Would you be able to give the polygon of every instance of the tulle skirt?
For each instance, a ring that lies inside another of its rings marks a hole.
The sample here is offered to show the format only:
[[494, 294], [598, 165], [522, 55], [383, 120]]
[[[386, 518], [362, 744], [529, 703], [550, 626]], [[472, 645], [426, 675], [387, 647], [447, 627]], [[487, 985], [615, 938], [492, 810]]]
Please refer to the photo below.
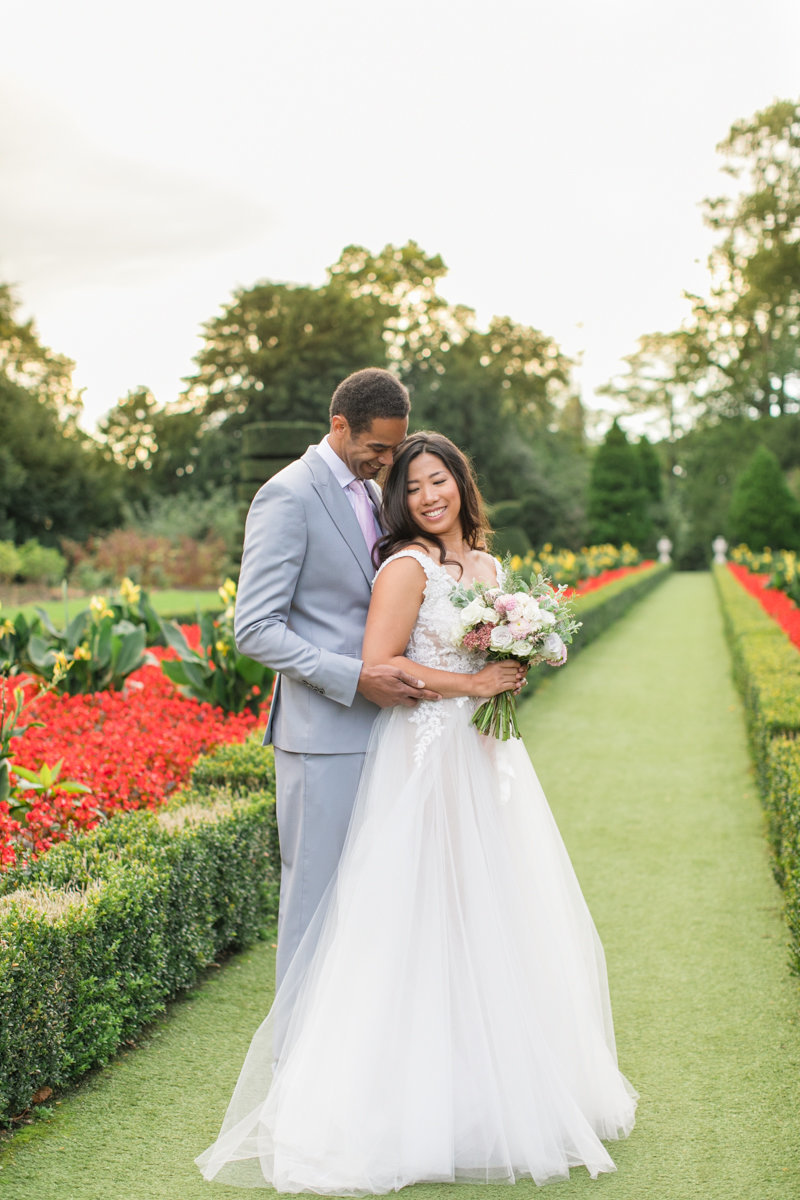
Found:
[[218, 1139], [197, 1161], [205, 1177], [237, 1185], [340, 1195], [386, 1193], [419, 1181], [537, 1182], [567, 1177], [571, 1167], [584, 1165], [593, 1177], [615, 1167], [601, 1141], [624, 1136], [633, 1126], [636, 1094], [618, 1070], [603, 950], [564, 846], [522, 742], [498, 743], [469, 726], [470, 707], [443, 700], [421, 740], [420, 710], [385, 709], [376, 720], [341, 865], [300, 947], [269, 1015], [253, 1039]]

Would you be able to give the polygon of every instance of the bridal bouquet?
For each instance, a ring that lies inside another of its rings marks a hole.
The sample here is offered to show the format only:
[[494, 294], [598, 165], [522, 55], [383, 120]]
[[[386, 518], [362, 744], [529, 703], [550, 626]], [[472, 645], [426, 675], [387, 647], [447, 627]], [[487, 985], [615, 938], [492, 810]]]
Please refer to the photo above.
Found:
[[[540, 574], [527, 581], [513, 571], [507, 555], [501, 574], [502, 587], [477, 584], [468, 589], [458, 584], [450, 595], [458, 615], [452, 631], [451, 641], [455, 647], [483, 652], [489, 661], [511, 658], [532, 665], [544, 663], [554, 666], [563, 665], [567, 657], [567, 646], [582, 623], [575, 619], [570, 602], [564, 595], [565, 586], [554, 588], [547, 577]], [[503, 740], [520, 737], [516, 714], [516, 697], [510, 690], [493, 697], [481, 704], [472, 717], [472, 722], [481, 733]]]

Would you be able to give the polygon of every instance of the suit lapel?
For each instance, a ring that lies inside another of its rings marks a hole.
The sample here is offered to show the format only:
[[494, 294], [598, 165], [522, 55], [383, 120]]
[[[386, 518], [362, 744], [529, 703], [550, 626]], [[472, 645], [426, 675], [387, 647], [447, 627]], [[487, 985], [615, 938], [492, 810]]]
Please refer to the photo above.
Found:
[[314, 490], [341, 534], [370, 586], [375, 574], [375, 569], [371, 562], [364, 537], [353, 509], [339, 484], [326, 464], [313, 447], [310, 447], [302, 457], [311, 471]]

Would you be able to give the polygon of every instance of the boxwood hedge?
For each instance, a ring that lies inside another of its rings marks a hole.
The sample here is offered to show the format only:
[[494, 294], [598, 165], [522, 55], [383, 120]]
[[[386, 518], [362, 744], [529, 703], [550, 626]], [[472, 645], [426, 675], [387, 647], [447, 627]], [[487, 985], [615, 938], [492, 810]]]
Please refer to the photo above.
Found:
[[790, 932], [790, 958], [793, 969], [800, 975], [800, 653], [780, 627], [761, 607], [757, 599], [744, 590], [724, 565], [713, 567], [726, 633], [732, 654], [734, 678], [743, 698], [747, 728], [766, 824], [775, 877], [784, 891], [785, 913]]
[[196, 981], [201, 971], [226, 951], [242, 948], [268, 932], [277, 913], [279, 862], [269, 751], [247, 743], [242, 747], [225, 747], [195, 768], [195, 785], [164, 811], [127, 813], [55, 847], [32, 867], [0, 878], [0, 1122], [9, 1124], [43, 1088], [58, 1090], [107, 1060], [165, 1007], [166, 1001]]

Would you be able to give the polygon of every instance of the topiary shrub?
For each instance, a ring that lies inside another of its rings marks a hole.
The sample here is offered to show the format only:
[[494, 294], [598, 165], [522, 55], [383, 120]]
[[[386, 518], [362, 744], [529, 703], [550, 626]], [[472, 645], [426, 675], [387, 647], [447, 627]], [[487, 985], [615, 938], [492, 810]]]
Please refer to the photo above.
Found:
[[745, 543], [753, 550], [762, 550], [767, 547], [794, 550], [800, 549], [800, 504], [790, 491], [775, 454], [762, 445], [755, 452], [735, 482], [728, 515], [728, 539], [735, 543]]
[[517, 526], [510, 526], [499, 529], [493, 534], [491, 543], [492, 553], [502, 559], [507, 554], [515, 555], [522, 557], [531, 552], [532, 548], [530, 540], [524, 530]]
[[652, 535], [652, 527], [648, 513], [650, 505], [650, 494], [643, 481], [641, 459], [635, 448], [628, 443], [626, 436], [615, 420], [604, 441], [596, 450], [591, 469], [589, 487], [588, 516], [592, 540], [597, 543], [621, 544], [627, 541], [638, 548], [647, 545]]

